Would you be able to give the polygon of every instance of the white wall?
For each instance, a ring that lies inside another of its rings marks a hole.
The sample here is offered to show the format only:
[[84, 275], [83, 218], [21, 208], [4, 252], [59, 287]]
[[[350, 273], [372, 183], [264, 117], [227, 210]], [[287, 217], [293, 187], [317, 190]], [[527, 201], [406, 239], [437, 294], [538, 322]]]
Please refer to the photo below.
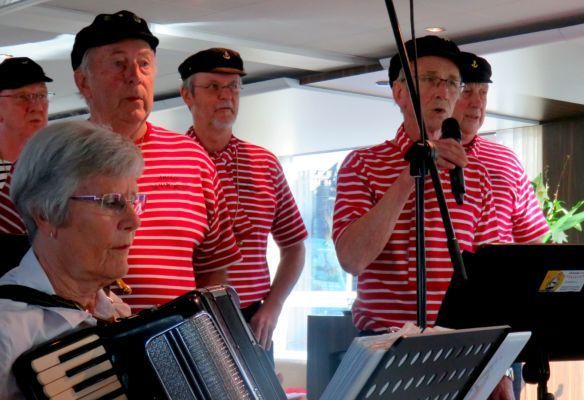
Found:
[[[299, 86], [295, 81], [288, 79], [278, 79], [273, 81], [262, 82], [245, 86], [241, 97], [239, 114], [234, 131], [240, 138], [251, 141], [269, 149], [279, 156], [337, 150], [376, 144], [393, 137], [402, 119], [399, 109], [392, 100]], [[191, 124], [190, 115], [186, 107], [177, 98], [158, 103], [149, 120], [153, 123], [178, 132], [185, 132]]]

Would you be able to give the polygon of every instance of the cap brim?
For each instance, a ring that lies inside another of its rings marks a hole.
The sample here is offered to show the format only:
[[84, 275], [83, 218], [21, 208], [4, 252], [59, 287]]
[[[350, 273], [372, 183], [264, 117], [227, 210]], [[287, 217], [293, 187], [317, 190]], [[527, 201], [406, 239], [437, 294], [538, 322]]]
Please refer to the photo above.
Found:
[[16, 80], [18, 81], [13, 80], [5, 82], [0, 82], [0, 90], [4, 90], [17, 89], [31, 84], [49, 82], [53, 82], [53, 79], [46, 76], [40, 78], [21, 80]]
[[241, 76], [245, 76], [246, 74], [246, 72], [245, 71], [233, 68], [222, 67], [216, 68], [215, 68], [209, 72], [217, 73], [232, 74], [237, 74]]

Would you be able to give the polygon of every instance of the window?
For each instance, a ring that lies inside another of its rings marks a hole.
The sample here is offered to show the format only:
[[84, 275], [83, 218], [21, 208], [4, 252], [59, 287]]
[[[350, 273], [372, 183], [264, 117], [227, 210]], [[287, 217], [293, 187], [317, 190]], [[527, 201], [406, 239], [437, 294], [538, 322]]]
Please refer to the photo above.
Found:
[[[306, 359], [306, 349], [307, 315], [339, 315], [344, 311], [349, 309], [355, 297], [356, 279], [342, 270], [338, 262], [331, 237], [332, 217], [336, 192], [337, 171], [349, 151], [334, 152], [285, 157], [280, 160], [310, 236], [305, 240], [306, 254], [304, 270], [295, 288], [288, 298], [280, 317], [274, 336], [275, 358], [294, 359]], [[274, 277], [279, 257], [277, 246], [271, 241], [268, 247], [268, 260]]]

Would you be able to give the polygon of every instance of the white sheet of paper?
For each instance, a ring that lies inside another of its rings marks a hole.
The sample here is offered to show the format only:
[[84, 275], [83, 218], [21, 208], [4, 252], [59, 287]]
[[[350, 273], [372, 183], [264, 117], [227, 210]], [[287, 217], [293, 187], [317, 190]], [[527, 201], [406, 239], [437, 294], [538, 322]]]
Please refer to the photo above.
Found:
[[463, 400], [486, 400], [523, 348], [531, 336], [531, 332], [511, 332], [506, 337], [484, 369], [481, 374]]

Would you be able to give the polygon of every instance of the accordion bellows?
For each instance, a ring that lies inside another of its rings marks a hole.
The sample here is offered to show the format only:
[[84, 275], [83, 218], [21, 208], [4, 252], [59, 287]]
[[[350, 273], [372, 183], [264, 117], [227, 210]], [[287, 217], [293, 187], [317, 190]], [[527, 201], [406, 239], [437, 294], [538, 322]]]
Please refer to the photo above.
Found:
[[99, 399], [194, 399], [199, 400], [282, 399], [286, 398], [266, 353], [257, 343], [239, 311], [234, 290], [226, 286], [192, 291], [159, 308], [145, 311], [114, 324], [79, 330], [41, 345], [24, 353], [15, 362], [13, 370], [20, 387], [27, 398], [59, 400], [76, 399], [90, 400]]

